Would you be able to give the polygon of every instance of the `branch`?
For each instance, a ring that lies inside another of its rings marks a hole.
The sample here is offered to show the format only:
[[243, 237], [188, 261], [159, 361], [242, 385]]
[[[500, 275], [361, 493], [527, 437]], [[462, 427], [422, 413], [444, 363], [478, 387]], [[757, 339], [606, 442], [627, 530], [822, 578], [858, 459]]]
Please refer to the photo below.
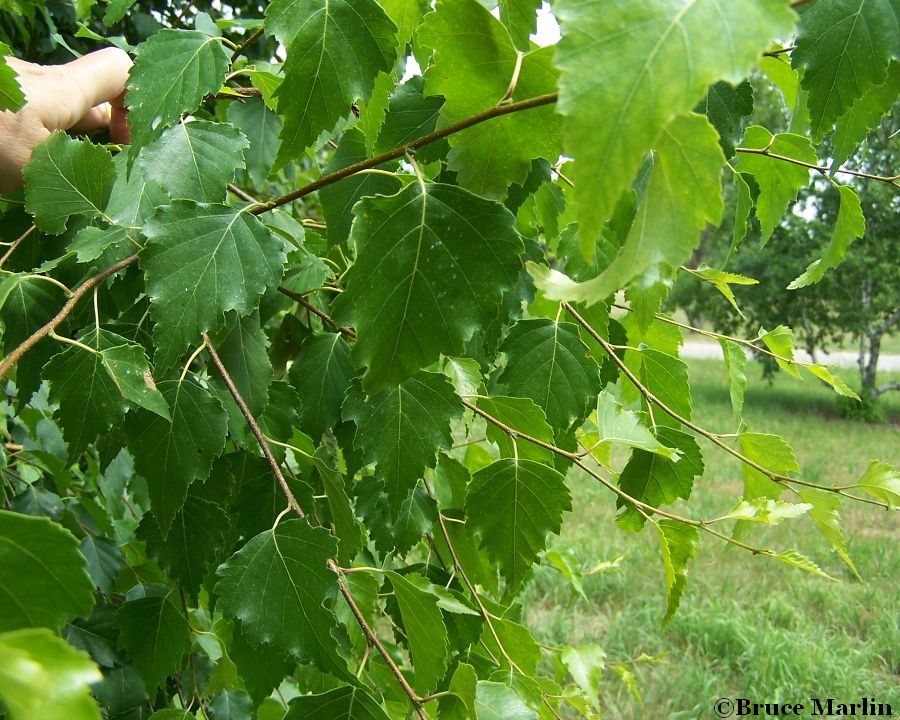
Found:
[[[277, 461], [272, 453], [268, 442], [242, 396], [220, 358], [208, 335], [203, 333], [203, 339], [213, 363], [252, 431], [291, 508], [301, 518], [306, 518], [306, 514], [291, 491]], [[422, 701], [408, 683], [390, 654], [377, 637], [356, 603], [344, 579], [342, 570], [333, 560], [329, 559], [327, 565], [337, 575], [339, 588], [366, 637], [374, 645], [390, 668], [421, 720], [429, 720], [422, 708]]]
[[90, 290], [121, 270], [138, 261], [138, 255], [132, 255], [86, 280], [72, 295], [57, 314], [42, 327], [33, 333], [15, 348], [0, 364], [0, 381], [9, 372], [19, 359], [45, 337], [55, 330], [68, 316], [79, 302]]
[[657, 406], [665, 413], [699, 435], [704, 437], [745, 464], [761, 473], [773, 481], [788, 487], [792, 484], [801, 485], [831, 492], [859, 501], [888, 509], [886, 504], [870, 499], [848, 494], [839, 489], [822, 485], [772, 472], [723, 441], [720, 436], [697, 425], [679, 414], [658, 398], [639, 380], [625, 363], [614, 351], [614, 347], [600, 336], [578, 313], [571, 304], [564, 302], [562, 306], [602, 348], [618, 367], [622, 373], [637, 389], [649, 404]]
[[277, 290], [281, 293], [300, 304], [308, 310], [317, 316], [327, 324], [331, 326], [349, 339], [355, 340], [357, 336], [354, 330], [343, 326], [339, 327], [334, 319], [328, 314], [311, 304], [304, 295], [294, 292], [282, 286], [278, 286]]
[[363, 160], [324, 176], [292, 192], [253, 208], [250, 212], [258, 215], [293, 201], [359, 172], [404, 156], [409, 152], [491, 119], [513, 113], [556, 103], [558, 96], [555, 92], [520, 101], [496, 106], [470, 117], [415, 139], [404, 145], [372, 158]]
[[[770, 152], [769, 148], [752, 148], [736, 147], [735, 152], [747, 154], [751, 154], [762, 155], [767, 157], [801, 166], [818, 172], [827, 178], [831, 178], [832, 173], [828, 167], [806, 162], [795, 158]], [[877, 181], [883, 182], [891, 186], [900, 188], [900, 175], [885, 176], [872, 174], [848, 169], [838, 169], [833, 172], [840, 173]]]
[[258, 39], [262, 36], [265, 30], [265, 27], [260, 27], [246, 38], [243, 43], [236, 48], [231, 57], [230, 61], [232, 64]]
[[896, 382], [889, 382], [879, 386], [876, 390], [876, 396], [880, 396], [890, 391], [900, 391], [900, 383]]
[[261, 91], [253, 87], [239, 87], [231, 87], [227, 88], [232, 92], [220, 92], [215, 95], [213, 99], [220, 100], [241, 100], [245, 98], [261, 98], [262, 94]]

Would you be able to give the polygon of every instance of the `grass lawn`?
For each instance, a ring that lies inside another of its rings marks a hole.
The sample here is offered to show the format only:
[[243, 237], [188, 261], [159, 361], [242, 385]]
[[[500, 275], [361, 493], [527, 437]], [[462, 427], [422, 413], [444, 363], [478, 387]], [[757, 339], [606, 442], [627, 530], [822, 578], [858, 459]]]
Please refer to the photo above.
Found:
[[[809, 517], [761, 530], [753, 540], [774, 549], [796, 548], [841, 581], [830, 582], [768, 558], [753, 556], [704, 534], [679, 611], [665, 628], [660, 625], [664, 612], [664, 577], [654, 531], [626, 535], [614, 523], [615, 501], [609, 492], [586, 477], [572, 475], [573, 510], [553, 548], [571, 554], [584, 570], [624, 555], [616, 568], [584, 578], [586, 600], [579, 598], [556, 570], [540, 567], [524, 599], [529, 625], [543, 642], [576, 645], [594, 643], [604, 648], [610, 661], [627, 661], [645, 654], [660, 659], [626, 666], [635, 673], [643, 701], [640, 705], [611, 669], [603, 673], [603, 714], [605, 718], [713, 718], [712, 703], [718, 697], [744, 697], [760, 702], [809, 702], [810, 697], [835, 698], [840, 702], [857, 702], [864, 696], [893, 704], [894, 713], [900, 713], [900, 527], [895, 515], [861, 504], [846, 505], [841, 514], [849, 551], [864, 581], [857, 581], [821, 537]], [[885, 395], [888, 422], [876, 426], [851, 422], [836, 416], [832, 391], [811, 380], [802, 383], [780, 373], [772, 385], [760, 380], [759, 367], [751, 363], [745, 417], [753, 430], [782, 434], [794, 447], [806, 479], [826, 484], [849, 484], [863, 473], [871, 457], [900, 464], [900, 392]], [[739, 462], [706, 443], [706, 474], [695, 483], [692, 507], [681, 512], [709, 518], [729, 510], [742, 490]], [[723, 365], [714, 361], [690, 361], [696, 421], [720, 433], [734, 430]], [[853, 385], [853, 371], [844, 371], [844, 378]]]

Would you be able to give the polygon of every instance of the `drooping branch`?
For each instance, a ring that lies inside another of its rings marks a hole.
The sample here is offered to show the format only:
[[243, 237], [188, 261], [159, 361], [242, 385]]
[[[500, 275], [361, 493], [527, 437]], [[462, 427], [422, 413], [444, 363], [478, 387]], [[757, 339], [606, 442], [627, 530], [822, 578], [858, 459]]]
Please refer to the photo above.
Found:
[[561, 305], [597, 343], [618, 367], [620, 371], [636, 388], [650, 405], [656, 407], [697, 434], [707, 439], [748, 466], [758, 471], [773, 481], [790, 488], [792, 484], [805, 486], [839, 494], [854, 500], [884, 508], [888, 508], [885, 503], [849, 494], [839, 489], [773, 472], [745, 455], [722, 440], [721, 436], [703, 428], [684, 417], [671, 408], [647, 388], [615, 352], [615, 347], [605, 340], [575, 309], [571, 304], [565, 302]]
[[[203, 339], [213, 364], [239, 408], [258, 443], [292, 510], [301, 518], [306, 518], [306, 514], [289, 487], [278, 462], [272, 452], [268, 441], [222, 361], [208, 335], [203, 333]], [[391, 670], [421, 720], [427, 720], [427, 716], [422, 708], [422, 700], [410, 685], [393, 659], [365, 618], [352, 595], [344, 579], [342, 569], [331, 558], [326, 565], [337, 575], [339, 588], [351, 611], [369, 641], [379, 652]]]
[[132, 255], [86, 280], [78, 287], [56, 315], [42, 327], [33, 333], [21, 343], [0, 362], [0, 381], [7, 374], [23, 355], [36, 345], [39, 341], [54, 331], [69, 315], [80, 301], [90, 290], [121, 270], [135, 263], [138, 259], [138, 255]]
[[296, 190], [262, 204], [249, 211], [258, 215], [303, 197], [325, 187], [362, 171], [402, 157], [412, 151], [481, 123], [498, 117], [555, 103], [558, 98], [557, 93], [550, 93], [512, 103], [499, 105], [415, 139], [401, 146], [377, 156], [363, 160], [324, 176]]

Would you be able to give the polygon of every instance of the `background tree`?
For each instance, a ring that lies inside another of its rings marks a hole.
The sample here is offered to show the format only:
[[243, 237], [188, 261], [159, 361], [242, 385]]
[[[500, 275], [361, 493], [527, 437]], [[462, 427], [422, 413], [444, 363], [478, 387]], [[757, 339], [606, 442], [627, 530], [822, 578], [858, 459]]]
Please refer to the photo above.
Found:
[[[785, 291], [808, 264], [823, 255], [840, 212], [840, 196], [832, 184], [820, 178], [801, 190], [797, 202], [781, 222], [766, 245], [760, 246], [758, 225], [738, 249], [733, 248], [733, 221], [707, 234], [692, 261], [695, 265], [706, 264], [756, 279], [760, 284], [733, 288], [741, 314], [723, 300], [714, 287], [688, 275], [681, 276], [666, 304], [684, 309], [694, 323], [703, 322], [726, 334], [755, 335], [760, 329], [785, 325], [793, 329], [802, 345], [815, 360], [817, 353], [854, 341], [859, 347], [858, 368], [862, 402], [844, 404], [851, 413], [876, 418], [875, 402], [882, 393], [898, 389], [895, 382], [877, 383], [877, 367], [883, 338], [900, 327], [900, 265], [896, 261], [900, 248], [897, 218], [900, 211], [900, 197], [887, 185], [855, 182], [866, 221], [865, 235], [853, 241], [852, 250], [841, 264], [816, 283]], [[854, 166], [877, 174], [897, 165], [896, 138], [892, 138], [894, 123], [887, 121], [869, 135], [854, 157]], [[762, 355], [758, 358], [773, 370], [778, 366], [770, 357]]]

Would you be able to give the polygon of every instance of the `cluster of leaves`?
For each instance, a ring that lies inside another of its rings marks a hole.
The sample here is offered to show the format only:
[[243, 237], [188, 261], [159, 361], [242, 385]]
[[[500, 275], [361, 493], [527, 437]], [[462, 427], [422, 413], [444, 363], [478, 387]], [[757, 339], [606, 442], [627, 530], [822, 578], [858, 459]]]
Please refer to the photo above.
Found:
[[[545, 548], [572, 504], [566, 474], [586, 473], [609, 490], [625, 532], [655, 531], [662, 554], [666, 618], [676, 611], [702, 534], [827, 577], [808, 557], [754, 545], [753, 528], [800, 517], [812, 521], [851, 572], [838, 510], [845, 496], [892, 508], [900, 498], [900, 473], [875, 460], [852, 488], [834, 489], [806, 481], [786, 440], [748, 428], [742, 415], [747, 341], [722, 338], [737, 432], [715, 432], [696, 425], [680, 327], [658, 311], [679, 268], [689, 259], [705, 226], [722, 221], [724, 170], [736, 189], [739, 244], [754, 209], [766, 239], [819, 160], [815, 144], [830, 134], [835, 172], [896, 94], [900, 32], [889, 0], [817, 0], [792, 11], [787, 0], [557, 2], [562, 42], [542, 49], [532, 42], [538, 2], [502, 0], [496, 13], [474, 0], [272, 0], [261, 18], [242, 5], [193, 15], [193, 29], [164, 27], [136, 44], [127, 97], [134, 144], [122, 149], [56, 133], [33, 153], [22, 195], [3, 204], [0, 310], [6, 391], [0, 547], [0, 696], [10, 718], [155, 718], [530, 719], [599, 714], [602, 648], [540, 646], [525, 625], [518, 596], [537, 562], [547, 562], [578, 583], [579, 569]], [[744, 488], [732, 511], [718, 519], [697, 518], [687, 501], [704, 465], [699, 436], [744, 466]], [[790, 134], [743, 126], [754, 101], [743, 80], [757, 63], [781, 89], [794, 118]], [[814, 282], [841, 260], [863, 225], [856, 189], [842, 184], [832, 247], [798, 282]], [[854, 393], [825, 368], [795, 362], [788, 328], [758, 335], [779, 365]], [[76, 2], [76, 14], [115, 26], [132, 4], [114, 0], [103, 8]], [[23, 102], [11, 67], [0, 62], [0, 107], [16, 111]], [[738, 276], [703, 267], [688, 270], [730, 295]], [[18, 25], [50, 21], [42, 5], [17, 0]]]

